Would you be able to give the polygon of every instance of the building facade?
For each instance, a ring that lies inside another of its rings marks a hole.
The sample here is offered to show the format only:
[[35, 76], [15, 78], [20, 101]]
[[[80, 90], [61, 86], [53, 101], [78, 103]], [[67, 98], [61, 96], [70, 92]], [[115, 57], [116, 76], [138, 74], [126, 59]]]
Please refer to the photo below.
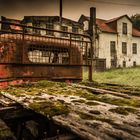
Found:
[[[96, 24], [97, 28], [96, 33], [96, 41], [94, 50], [95, 52], [95, 58], [99, 59], [103, 59], [107, 62], [105, 62], [106, 66], [107, 69], [121, 67], [128, 67], [139, 66], [140, 64], [140, 31], [137, 30], [133, 28], [131, 20], [127, 15], [123, 15], [123, 16], [118, 17], [110, 20], [96, 19]], [[88, 28], [89, 20], [89, 18], [82, 15], [79, 20], [80, 23], [83, 23], [85, 32]]]
[[[83, 25], [78, 22], [68, 19], [64, 18], [62, 18], [62, 22], [60, 24], [60, 17], [58, 16], [25, 16], [22, 22], [24, 24], [28, 26], [39, 27], [48, 29], [53, 30], [63, 31], [66, 32], [70, 32], [79, 34], [83, 34]], [[59, 37], [63, 38], [67, 38], [71, 37], [69, 35], [65, 33], [61, 33], [49, 31], [42, 30], [42, 31], [35, 29], [33, 30], [28, 31], [30, 30], [26, 31], [29, 32], [31, 32], [35, 34], [51, 36]], [[76, 39], [76, 36], [73, 36], [73, 38], [75, 37]], [[77, 38], [78, 40], [78, 35]]]

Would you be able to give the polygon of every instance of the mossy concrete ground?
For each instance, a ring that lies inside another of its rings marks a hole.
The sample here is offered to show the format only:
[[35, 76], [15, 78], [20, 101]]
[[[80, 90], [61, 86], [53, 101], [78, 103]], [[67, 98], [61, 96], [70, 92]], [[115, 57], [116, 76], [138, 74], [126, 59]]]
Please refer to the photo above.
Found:
[[[109, 130], [112, 130], [112, 132], [109, 131], [108, 133], [116, 132], [117, 131], [112, 124], [123, 125], [121, 124], [127, 125], [123, 122], [128, 122], [130, 128], [134, 126], [139, 130], [140, 118], [139, 120], [140, 110], [140, 98], [134, 98], [130, 95], [129, 99], [108, 94], [101, 94], [95, 93], [85, 89], [78, 88], [74, 85], [65, 83], [46, 81], [39, 81], [39, 82], [32, 84], [31, 83], [22, 85], [12, 86], [5, 89], [1, 89], [1, 93], [15, 100], [25, 106], [52, 119], [58, 123], [64, 125], [68, 127], [72, 127], [71, 129], [74, 129], [76, 127], [75, 131], [84, 135], [83, 129], [87, 132], [94, 124], [92, 123], [99, 123], [104, 131], [104, 133]], [[101, 128], [95, 131], [101, 131]], [[75, 125], [76, 126], [71, 126], [71, 124]], [[112, 135], [111, 133], [107, 136]], [[120, 138], [124, 136], [123, 134]], [[82, 128], [78, 127], [81, 126]]]

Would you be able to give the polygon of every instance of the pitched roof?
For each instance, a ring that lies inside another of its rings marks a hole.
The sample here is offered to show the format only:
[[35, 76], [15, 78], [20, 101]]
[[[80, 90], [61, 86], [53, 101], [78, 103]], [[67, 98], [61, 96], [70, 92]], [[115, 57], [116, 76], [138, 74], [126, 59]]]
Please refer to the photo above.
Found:
[[132, 31], [132, 35], [136, 37], [140, 37], [140, 31], [136, 30], [138, 29], [133, 28]]
[[107, 22], [105, 23], [109, 23], [114, 22], [124, 17], [125, 17], [131, 22], [132, 22], [128, 15], [123, 15], [118, 17], [105, 21]]
[[[113, 33], [117, 34], [117, 27], [112, 26], [110, 25], [116, 22], [116, 21], [124, 17], [125, 17], [131, 22], [132, 22], [130, 18], [126, 15], [123, 15], [109, 20], [99, 19], [97, 17], [96, 22], [96, 23], [98, 27], [101, 31], [109, 33]], [[138, 37], [140, 37], [140, 31], [136, 30], [138, 29], [133, 28], [132, 31], [132, 35]], [[83, 15], [81, 17], [83, 18], [81, 19], [88, 20], [89, 22], [90, 18]], [[81, 22], [80, 18], [79, 21]]]
[[96, 19], [96, 23], [98, 27], [99, 27], [101, 31], [106, 32], [112, 33], [116, 33], [116, 30], [112, 28], [106, 24], [106, 20], [98, 19]]

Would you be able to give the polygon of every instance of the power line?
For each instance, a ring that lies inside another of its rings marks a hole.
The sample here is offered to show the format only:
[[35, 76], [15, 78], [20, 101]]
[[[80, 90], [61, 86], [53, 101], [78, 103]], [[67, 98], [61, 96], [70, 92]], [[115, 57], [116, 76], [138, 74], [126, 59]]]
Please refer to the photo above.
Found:
[[86, 1], [98, 3], [110, 4], [115, 5], [119, 5], [130, 6], [139, 7], [140, 5], [136, 4], [131, 4], [123, 3], [109, 2], [101, 0], [100, 1], [92, 0], [83, 0]]

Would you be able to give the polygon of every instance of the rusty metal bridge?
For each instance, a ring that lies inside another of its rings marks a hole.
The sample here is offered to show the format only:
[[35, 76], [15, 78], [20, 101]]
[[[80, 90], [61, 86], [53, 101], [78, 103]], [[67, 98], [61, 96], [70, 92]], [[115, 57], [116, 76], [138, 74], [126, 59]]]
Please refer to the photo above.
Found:
[[[0, 80], [7, 79], [16, 79], [35, 80], [39, 79], [62, 80], [82, 80], [82, 67], [85, 66], [91, 70], [92, 46], [91, 38], [87, 35], [61, 31], [59, 30], [52, 30], [48, 29], [29, 26], [1, 21], [0, 23], [2, 28], [0, 32]], [[92, 76], [90, 74], [89, 77], [91, 79]], [[48, 36], [52, 34], [54, 36]]]

